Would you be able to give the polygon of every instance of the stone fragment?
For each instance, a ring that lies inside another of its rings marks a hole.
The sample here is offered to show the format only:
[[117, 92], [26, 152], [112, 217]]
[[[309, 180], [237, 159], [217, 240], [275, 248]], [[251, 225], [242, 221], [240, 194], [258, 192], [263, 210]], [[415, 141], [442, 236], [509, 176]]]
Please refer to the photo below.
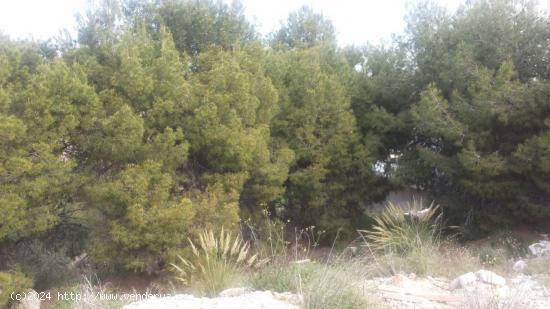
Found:
[[522, 260], [519, 260], [515, 262], [513, 266], [513, 270], [517, 272], [522, 272], [527, 267], [527, 263], [526, 262]]
[[276, 298], [276, 297], [290, 299], [289, 295], [280, 296], [285, 293], [280, 293], [276, 296], [270, 291], [253, 291], [238, 296], [230, 297], [202, 298], [191, 295], [182, 294], [166, 297], [152, 297], [125, 305], [122, 309], [157, 309], [161, 308], [180, 309], [187, 309], [191, 308], [202, 309], [226, 309], [230, 308], [247, 309], [257, 309], [261, 308], [268, 309], [299, 309], [299, 306]]
[[479, 270], [479, 271], [475, 273], [475, 274], [479, 280], [480, 281], [488, 284], [502, 286], [506, 284], [506, 279], [498, 275], [493, 272], [486, 270]]
[[546, 240], [542, 240], [538, 242], [530, 245], [528, 248], [531, 254], [538, 257], [545, 255], [550, 255], [550, 241]]
[[454, 290], [455, 289], [460, 289], [472, 284], [478, 281], [478, 277], [472, 272], [468, 272], [454, 279], [450, 284], [450, 289]]

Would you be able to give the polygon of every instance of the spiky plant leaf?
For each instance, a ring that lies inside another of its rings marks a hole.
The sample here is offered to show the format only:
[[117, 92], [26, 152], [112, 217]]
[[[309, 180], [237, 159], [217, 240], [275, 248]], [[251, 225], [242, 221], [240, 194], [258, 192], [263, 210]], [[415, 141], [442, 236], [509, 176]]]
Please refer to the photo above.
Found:
[[222, 228], [219, 236], [215, 236], [212, 231], [203, 231], [198, 236], [198, 245], [190, 240], [190, 242], [194, 258], [190, 261], [178, 256], [179, 260], [179, 264], [172, 264], [177, 279], [187, 285], [195, 285], [199, 287], [200, 291], [207, 295], [215, 295], [224, 289], [228, 287], [232, 280], [241, 272], [243, 268], [255, 266], [257, 255], [249, 256], [249, 245], [238, 236], [234, 237], [232, 233], [226, 231]]
[[426, 245], [431, 245], [438, 241], [441, 228], [441, 215], [439, 210], [439, 206], [432, 203], [429, 207], [424, 208], [421, 201], [415, 201], [402, 206], [397, 205], [390, 202], [381, 214], [374, 217], [375, 225], [372, 230], [366, 231], [364, 230], [360, 231], [375, 249], [394, 251], [405, 253], [413, 249]]

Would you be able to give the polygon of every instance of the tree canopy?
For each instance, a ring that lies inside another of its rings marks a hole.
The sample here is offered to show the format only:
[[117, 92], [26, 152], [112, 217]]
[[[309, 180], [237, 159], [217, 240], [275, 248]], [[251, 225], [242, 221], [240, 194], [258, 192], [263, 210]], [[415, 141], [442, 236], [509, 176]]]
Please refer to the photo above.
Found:
[[533, 1], [487, 0], [469, 1], [452, 14], [430, 2], [420, 3], [408, 13], [406, 32], [388, 45], [338, 47], [332, 22], [306, 6], [291, 14], [281, 28], [263, 40], [244, 15], [242, 4], [208, 0], [106, 1], [79, 17], [78, 37], [48, 42], [23, 41], [0, 37], [0, 243], [0, 250], [7, 252], [34, 238], [70, 248], [67, 254], [74, 256], [85, 250], [96, 263], [111, 263], [125, 269], [152, 271], [161, 269], [203, 229], [238, 229], [243, 221], [258, 219], [264, 211], [297, 227], [316, 226], [334, 236], [340, 229], [349, 233], [365, 224], [366, 207], [383, 199], [390, 190], [412, 186], [426, 191], [440, 203], [449, 220], [460, 225], [473, 216], [478, 224], [524, 223], [535, 224], [550, 219], [550, 18]]

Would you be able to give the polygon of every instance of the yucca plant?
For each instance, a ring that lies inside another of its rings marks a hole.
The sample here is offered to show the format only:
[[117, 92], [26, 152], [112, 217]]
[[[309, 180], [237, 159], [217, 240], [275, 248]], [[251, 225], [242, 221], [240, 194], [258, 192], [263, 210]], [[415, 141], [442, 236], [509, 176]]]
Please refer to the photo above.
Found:
[[439, 206], [433, 203], [428, 207], [424, 209], [421, 201], [413, 201], [412, 203], [408, 203], [403, 207], [392, 203], [388, 203], [383, 212], [379, 215], [374, 217], [375, 225], [372, 230], [367, 231], [363, 230], [359, 231], [365, 238], [375, 249], [386, 250], [399, 253], [407, 253], [422, 247], [436, 245], [440, 238], [441, 226], [441, 214], [439, 210]]
[[232, 233], [225, 231], [222, 226], [221, 232], [217, 238], [212, 231], [204, 231], [199, 234], [199, 240], [197, 246], [189, 238], [189, 242], [192, 250], [193, 258], [188, 260], [178, 255], [179, 263], [173, 263], [171, 264], [176, 274], [176, 279], [186, 285], [192, 285], [201, 293], [211, 296], [217, 295], [218, 293], [227, 288], [239, 277], [245, 268], [254, 266], [257, 256], [249, 254], [249, 245], [238, 236], [233, 237]]

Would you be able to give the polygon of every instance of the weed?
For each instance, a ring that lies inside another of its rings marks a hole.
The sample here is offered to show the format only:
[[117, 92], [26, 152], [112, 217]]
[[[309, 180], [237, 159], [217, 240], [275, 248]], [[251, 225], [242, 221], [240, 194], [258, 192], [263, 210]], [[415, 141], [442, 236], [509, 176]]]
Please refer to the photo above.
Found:
[[270, 214], [265, 208], [262, 217], [255, 225], [248, 221], [244, 222], [245, 229], [249, 234], [249, 238], [253, 244], [253, 248], [260, 260], [269, 260], [275, 258], [275, 257], [286, 256], [287, 252], [287, 248], [290, 243], [285, 238], [285, 233], [286, 223], [280, 220], [270, 218]]
[[302, 295], [304, 303], [303, 308], [365, 308], [369, 302], [359, 286], [352, 282], [360, 282], [362, 276], [360, 273], [361, 267], [357, 262], [349, 261], [340, 261], [336, 260], [328, 263], [318, 263], [314, 262], [301, 264], [289, 263], [283, 264], [273, 264], [265, 267], [252, 278], [251, 283], [254, 288], [276, 291], [280, 292], [289, 291]]
[[492, 237], [495, 239], [492, 243], [493, 248], [494, 247], [503, 249], [505, 253], [508, 258], [518, 258], [526, 256], [528, 253], [528, 246], [530, 242], [523, 237], [509, 230], [497, 231]]
[[538, 257], [540, 258], [535, 258], [528, 260], [527, 264], [526, 273], [526, 274], [531, 275], [538, 275], [542, 274], [546, 275], [550, 275], [550, 258]]

